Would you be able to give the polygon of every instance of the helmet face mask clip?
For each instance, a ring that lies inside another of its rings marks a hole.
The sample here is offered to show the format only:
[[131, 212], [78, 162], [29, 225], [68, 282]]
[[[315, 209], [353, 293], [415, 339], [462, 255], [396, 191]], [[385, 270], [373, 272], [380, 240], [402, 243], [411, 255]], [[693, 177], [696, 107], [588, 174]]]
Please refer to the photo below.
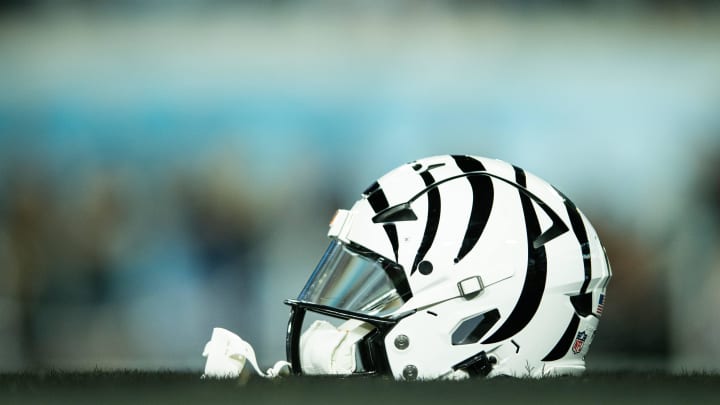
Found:
[[[422, 159], [396, 168], [372, 184], [350, 210], [338, 210], [329, 227], [330, 245], [297, 299], [284, 301], [292, 307], [286, 338], [287, 357], [295, 374], [364, 375], [385, 374], [404, 380], [506, 375], [535, 377], [581, 374], [585, 368], [584, 358], [596, 331], [611, 270], [603, 248], [592, 225], [571, 201], [544, 180], [504, 162], [480, 157], [447, 155]], [[303, 330], [307, 312], [346, 321], [338, 327], [318, 321]]]

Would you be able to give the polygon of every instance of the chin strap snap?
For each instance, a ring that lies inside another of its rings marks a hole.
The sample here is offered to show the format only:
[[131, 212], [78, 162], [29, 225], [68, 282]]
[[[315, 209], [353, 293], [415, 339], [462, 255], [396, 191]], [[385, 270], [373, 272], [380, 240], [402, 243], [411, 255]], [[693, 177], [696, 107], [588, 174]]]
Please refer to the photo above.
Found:
[[206, 344], [202, 355], [207, 358], [204, 373], [201, 378], [237, 378], [241, 373], [247, 360], [261, 377], [273, 379], [279, 376], [289, 375], [290, 365], [287, 361], [277, 361], [274, 366], [263, 373], [258, 366], [254, 350], [250, 344], [232, 332], [222, 328], [214, 328], [212, 333], [211, 340]]
[[455, 365], [452, 368], [454, 372], [463, 371], [469, 376], [479, 376], [484, 377], [488, 375], [492, 370], [497, 361], [496, 361], [495, 357], [488, 357], [485, 351], [479, 353]]

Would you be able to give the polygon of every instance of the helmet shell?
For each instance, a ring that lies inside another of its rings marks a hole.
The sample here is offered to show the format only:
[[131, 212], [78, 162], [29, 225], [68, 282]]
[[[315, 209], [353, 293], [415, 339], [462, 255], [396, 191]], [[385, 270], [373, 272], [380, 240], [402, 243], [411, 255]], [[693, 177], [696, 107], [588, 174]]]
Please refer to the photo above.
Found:
[[402, 268], [412, 296], [386, 317], [398, 321], [383, 338], [391, 373], [398, 379], [428, 379], [479, 374], [488, 375], [539, 376], [581, 373], [585, 368], [584, 358], [597, 328], [611, 271], [604, 249], [592, 225], [570, 200], [548, 183], [534, 175], [503, 161], [474, 156], [442, 155], [413, 161], [389, 172], [368, 187], [351, 209], [331, 225], [330, 236], [344, 243], [355, 245], [397, 264]]

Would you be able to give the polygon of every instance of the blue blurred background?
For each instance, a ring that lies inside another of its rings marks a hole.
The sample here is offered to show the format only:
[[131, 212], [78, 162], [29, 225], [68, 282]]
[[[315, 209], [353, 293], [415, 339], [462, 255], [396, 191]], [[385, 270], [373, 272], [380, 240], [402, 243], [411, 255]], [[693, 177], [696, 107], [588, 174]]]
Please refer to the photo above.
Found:
[[13, 0], [0, 4], [0, 370], [127, 368], [154, 369], [200, 369], [205, 361], [200, 355], [214, 325], [232, 329], [255, 346], [262, 365], [283, 358], [287, 310], [281, 300], [295, 297], [326, 247], [327, 224], [336, 208], [348, 208], [370, 182], [397, 165], [425, 156], [450, 153], [494, 157], [509, 161], [550, 181], [571, 198], [593, 222], [606, 246], [614, 269], [606, 310], [588, 360], [589, 369], [658, 368], [678, 371], [720, 369], [720, 8], [710, 1], [538, 1], [487, 2], [383, 1], [87, 1]]

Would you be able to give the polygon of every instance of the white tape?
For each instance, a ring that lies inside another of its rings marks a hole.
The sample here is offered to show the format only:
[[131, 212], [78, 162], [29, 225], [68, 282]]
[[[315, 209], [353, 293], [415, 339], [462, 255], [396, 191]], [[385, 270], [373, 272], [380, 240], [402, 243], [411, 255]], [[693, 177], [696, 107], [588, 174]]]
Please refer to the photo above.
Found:
[[290, 363], [283, 361], [276, 362], [274, 366], [263, 373], [258, 366], [254, 350], [250, 344], [232, 332], [222, 328], [214, 328], [212, 333], [211, 340], [206, 344], [202, 355], [207, 358], [204, 373], [202, 378], [235, 378], [239, 377], [247, 360], [252, 365], [259, 376], [266, 378], [275, 378], [281, 375], [289, 374]]

